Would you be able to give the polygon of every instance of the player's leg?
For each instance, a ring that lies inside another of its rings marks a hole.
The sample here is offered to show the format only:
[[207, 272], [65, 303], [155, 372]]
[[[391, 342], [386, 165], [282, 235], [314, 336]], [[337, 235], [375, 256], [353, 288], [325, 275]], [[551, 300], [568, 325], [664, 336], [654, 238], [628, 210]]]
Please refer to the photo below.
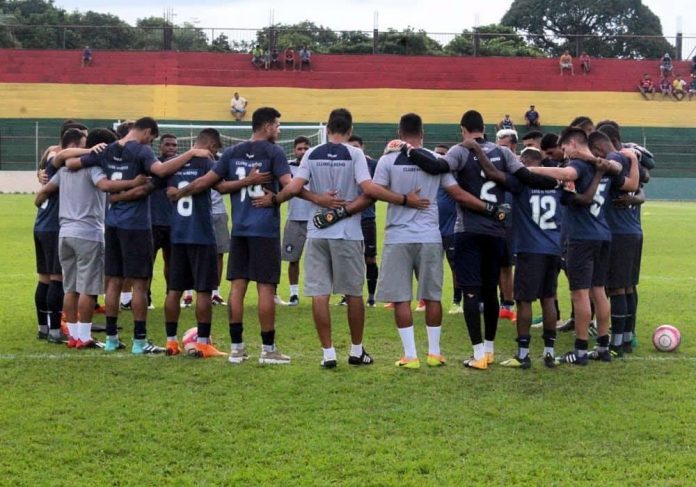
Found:
[[366, 268], [366, 275], [368, 291], [368, 298], [367, 302], [368, 306], [373, 307], [375, 302], [375, 295], [379, 273], [376, 259], [377, 251], [377, 239], [376, 222], [374, 218], [361, 219], [361, 224], [364, 241], [364, 256]]
[[506, 258], [506, 243], [504, 238], [498, 237], [488, 237], [483, 242], [481, 269], [482, 288], [481, 297], [484, 307], [484, 352], [489, 365], [494, 362], [494, 343], [497, 332], [499, 316], [499, 305], [497, 289], [500, 275], [500, 262]]
[[593, 270], [591, 296], [594, 307], [595, 315], [597, 325], [597, 354], [592, 354], [592, 359], [596, 355], [601, 360], [606, 362], [611, 361], [611, 355], [609, 352], [609, 330], [611, 314], [610, 305], [606, 292], [607, 279], [610, 262], [610, 241], [600, 242], [595, 252], [593, 262], [594, 266]]
[[520, 253], [517, 257], [517, 264], [514, 285], [514, 294], [517, 306], [516, 341], [518, 345], [516, 356], [504, 361], [500, 365], [507, 367], [526, 369], [531, 368], [531, 361], [529, 354], [531, 339], [530, 331], [532, 323], [532, 302], [539, 297], [540, 280], [542, 275], [538, 268], [541, 259], [536, 254]]
[[47, 295], [50, 282], [50, 274], [47, 256], [44, 250], [44, 243], [41, 237], [43, 233], [34, 232], [36, 262], [36, 267], [38, 276], [38, 280], [34, 296], [37, 319], [37, 339], [47, 339], [49, 332], [49, 311], [47, 301]]
[[476, 234], [458, 233], [456, 237], [456, 253], [455, 257], [457, 282], [463, 292], [464, 312], [464, 318], [473, 350], [473, 358], [464, 361], [464, 366], [480, 369], [487, 369], [487, 362], [485, 358], [480, 311], [482, 281], [481, 276], [482, 245]]
[[216, 349], [211, 342], [212, 308], [212, 291], [217, 285], [218, 266], [216, 245], [187, 245], [188, 259], [191, 265], [193, 276], [193, 287], [196, 291], [197, 342], [195, 346], [196, 356], [204, 358], [227, 356], [227, 354]]
[[120, 295], [120, 310], [132, 310], [132, 280], [126, 277], [123, 281], [122, 288]]
[[442, 306], [441, 302], [442, 296], [443, 268], [443, 250], [441, 244], [426, 243], [428, 244], [417, 244], [418, 253], [416, 263], [416, 271], [418, 278], [418, 297], [425, 301], [425, 319], [428, 342], [428, 352], [426, 363], [430, 366], [440, 366], [445, 365], [446, 361], [440, 349], [440, 341], [442, 322]]
[[188, 260], [188, 256], [186, 250], [186, 245], [182, 244], [172, 244], [170, 250], [170, 258], [171, 268], [168, 277], [168, 292], [165, 300], [164, 313], [165, 317], [166, 351], [167, 356], [174, 356], [181, 353], [177, 335], [178, 333], [178, 325], [181, 309], [179, 302], [184, 290], [189, 289], [193, 287], [193, 270], [191, 265]]
[[248, 355], [243, 340], [243, 306], [244, 298], [248, 284], [249, 267], [249, 247], [246, 237], [231, 237], [227, 268], [227, 280], [231, 282], [230, 290], [228, 301], [229, 332], [231, 340], [231, 350], [229, 358], [230, 363], [238, 364], [248, 359]]
[[448, 266], [451, 272], [453, 292], [452, 305], [449, 311], [449, 314], [463, 314], [462, 301], [462, 289], [458, 286], [455, 271], [455, 239], [454, 235], [442, 236], [442, 242], [444, 251], [448, 264]]
[[319, 340], [323, 351], [321, 366], [328, 369], [336, 367], [337, 363], [336, 351], [332, 344], [331, 329], [331, 318], [329, 308], [329, 300], [333, 290], [333, 270], [328, 239], [307, 239], [306, 245], [307, 249], [304, 262], [304, 273], [305, 277], [304, 284], [305, 295], [312, 298], [312, 313]]
[[213, 214], [213, 220], [217, 252], [217, 282], [212, 294], [212, 299], [213, 305], [218, 305], [225, 306], [227, 304], [219, 293], [219, 289], [222, 281], [223, 264], [224, 254], [229, 252], [230, 242], [230, 233], [227, 226], [228, 218], [227, 213], [221, 213], [217, 214]]
[[48, 341], [54, 343], [60, 343], [67, 342], [72, 349], [76, 344], [76, 340], [80, 338], [76, 326], [78, 318], [78, 301], [79, 295], [77, 291], [77, 256], [73, 247], [70, 243], [71, 238], [59, 238], [59, 257], [61, 266], [63, 270], [63, 291], [64, 289], [63, 311], [68, 330], [67, 336], [59, 336], [64, 334], [58, 330], [58, 340], [54, 331], [48, 337]]
[[[515, 303], [513, 296], [513, 283], [514, 275], [512, 265], [505, 265], [501, 267], [499, 277], [499, 284], [501, 299], [499, 314], [499, 318], [514, 321], [516, 318], [516, 314], [514, 309]], [[504, 264], [510, 264], [510, 261], [504, 261]]]
[[[95, 341], [92, 336], [92, 318], [95, 311], [95, 300], [93, 296], [104, 292], [104, 283], [103, 279], [104, 267], [104, 246], [103, 242], [72, 238], [65, 238], [66, 242], [73, 250], [76, 257], [76, 277], [74, 282], [68, 282], [68, 288], [80, 294], [77, 304], [78, 310], [77, 332], [82, 345], [88, 347], [100, 347], [105, 346]], [[66, 272], [66, 278], [70, 273]]]
[[307, 221], [301, 221], [287, 220], [284, 228], [282, 245], [281, 250], [281, 260], [288, 262], [289, 300], [287, 305], [296, 306], [299, 304], [299, 275], [300, 271], [299, 264], [306, 240], [307, 226]]
[[47, 261], [47, 270], [49, 274], [49, 282], [46, 294], [46, 301], [48, 314], [49, 336], [54, 340], [60, 340], [62, 335], [61, 330], [64, 293], [62, 279], [63, 279], [59, 256], [59, 251], [58, 232], [43, 232], [43, 246]]

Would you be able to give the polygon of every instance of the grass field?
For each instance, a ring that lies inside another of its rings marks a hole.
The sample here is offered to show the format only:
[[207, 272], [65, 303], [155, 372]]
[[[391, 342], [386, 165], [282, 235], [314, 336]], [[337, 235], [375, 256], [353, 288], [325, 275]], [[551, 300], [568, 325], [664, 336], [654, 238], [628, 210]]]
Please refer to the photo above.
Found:
[[[349, 344], [344, 308], [333, 308], [335, 341], [341, 362], [335, 372], [319, 369], [321, 353], [313, 327], [308, 299], [297, 308], [278, 309], [277, 338], [280, 349], [294, 358], [291, 367], [261, 367], [253, 360], [235, 367], [220, 359], [196, 360], [185, 357], [132, 357], [128, 352], [108, 356], [98, 351], [75, 351], [36, 341], [33, 296], [35, 283], [32, 232], [34, 210], [30, 196], [0, 195], [1, 292], [0, 311], [0, 485], [272, 485], [276, 486], [379, 485], [595, 485], [696, 486], [696, 391], [696, 354], [694, 314], [696, 203], [648, 203], [644, 209], [645, 240], [638, 324], [639, 348], [630, 358], [609, 364], [594, 363], [585, 368], [545, 369], [538, 358], [543, 344], [536, 331], [531, 345], [535, 366], [527, 372], [494, 367], [484, 372], [466, 370], [459, 364], [471, 351], [462, 316], [444, 316], [443, 351], [451, 363], [442, 369], [398, 370], [392, 365], [402, 351], [390, 311], [368, 308], [365, 345], [377, 362], [372, 368], [351, 369], [345, 362]], [[683, 333], [683, 346], [674, 354], [657, 353], [650, 343], [651, 332], [658, 323], [675, 323]], [[151, 337], [163, 344], [162, 281], [157, 272], [155, 306], [148, 323]], [[255, 355], [261, 344], [253, 299], [245, 317], [246, 341]], [[501, 322], [496, 354], [499, 361], [515, 351], [513, 325]], [[228, 348], [226, 310], [215, 309], [213, 333], [224, 350]], [[422, 320], [416, 329], [420, 354], [427, 350]], [[570, 349], [573, 334], [560, 335], [557, 351]], [[193, 327], [193, 311], [183, 311], [180, 328]], [[122, 312], [123, 336], [130, 342], [130, 315]], [[445, 296], [450, 297], [451, 281], [447, 271]], [[564, 316], [568, 309], [566, 293], [562, 291]], [[287, 299], [285, 280], [280, 293]]]

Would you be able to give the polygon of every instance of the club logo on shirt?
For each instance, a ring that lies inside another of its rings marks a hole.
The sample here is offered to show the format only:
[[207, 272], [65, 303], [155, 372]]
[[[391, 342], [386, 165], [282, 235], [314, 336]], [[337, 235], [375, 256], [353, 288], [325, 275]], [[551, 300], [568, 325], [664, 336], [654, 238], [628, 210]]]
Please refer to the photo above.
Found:
[[287, 244], [289, 245], [286, 245], [285, 249], [287, 253], [291, 253], [293, 251], [294, 247], [292, 244]]
[[248, 159], [252, 159], [256, 156], [253, 154], [246, 153], [245, 155]]

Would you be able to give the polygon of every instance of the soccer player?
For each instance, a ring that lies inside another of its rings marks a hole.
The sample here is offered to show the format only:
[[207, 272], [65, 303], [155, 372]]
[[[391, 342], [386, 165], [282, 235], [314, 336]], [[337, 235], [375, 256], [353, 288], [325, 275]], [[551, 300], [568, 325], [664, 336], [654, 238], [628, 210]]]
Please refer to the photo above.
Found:
[[593, 122], [590, 117], [584, 116], [578, 116], [571, 121], [569, 125], [571, 127], [577, 127], [583, 130], [588, 137], [594, 130], [595, 132], [595, 127]]
[[526, 133], [522, 138], [522, 142], [525, 148], [528, 147], [534, 147], [541, 150], [541, 141], [544, 135], [541, 131], [533, 130]]
[[[505, 236], [505, 246], [502, 259], [500, 263], [500, 275], [499, 279], [500, 297], [501, 300], [500, 305], [499, 318], [514, 321], [516, 320], [516, 313], [514, 309], [515, 305], [513, 291], [513, 267], [514, 257], [512, 253], [512, 218], [507, 218], [505, 222], [506, 235]], [[516, 130], [499, 130], [496, 134], [496, 145], [508, 148], [514, 154], [516, 154], [518, 140]], [[512, 205], [512, 198], [510, 193], [505, 193], [505, 202]]]
[[178, 191], [178, 198], [196, 194], [213, 186], [221, 193], [230, 193], [232, 208], [232, 226], [227, 278], [232, 283], [229, 298], [229, 330], [232, 344], [229, 359], [229, 363], [238, 364], [249, 358], [243, 339], [244, 301], [249, 281], [257, 282], [258, 300], [258, 314], [261, 331], [262, 349], [259, 359], [260, 364], [289, 364], [291, 359], [276, 348], [275, 339], [275, 290], [280, 278], [281, 257], [280, 252], [280, 213], [278, 208], [259, 208], [252, 205], [252, 198], [261, 197], [268, 188], [278, 191], [279, 185], [288, 185], [292, 179], [287, 159], [282, 149], [275, 144], [280, 132], [280, 113], [272, 107], [261, 107], [252, 114], [252, 136], [250, 140], [226, 149], [211, 171]]
[[[635, 191], [638, 186], [638, 174], [637, 161], [633, 155], [629, 177], [618, 175], [602, 178], [592, 204], [588, 207], [570, 205], [567, 209], [565, 223], [568, 227], [569, 240], [567, 254], [567, 270], [575, 316], [575, 325], [576, 337], [574, 349], [561, 357], [559, 362], [586, 366], [589, 360], [588, 351], [588, 331], [591, 315], [591, 299], [594, 304], [598, 327], [597, 352], [603, 361], [611, 361], [611, 356], [608, 350], [610, 307], [605, 291], [611, 236], [605, 217], [606, 203], [611, 186], [626, 191]], [[568, 127], [561, 135], [559, 142], [570, 162], [565, 168], [532, 168], [533, 171], [564, 181], [575, 181], [576, 192], [584, 192], [594, 178], [596, 170], [593, 165], [578, 157], [591, 160], [596, 159], [589, 151], [587, 135], [580, 127]], [[620, 165], [614, 162], [613, 167], [621, 170]]]
[[[307, 236], [307, 223], [312, 217], [312, 208], [309, 202], [299, 198], [295, 198], [289, 201], [287, 218], [283, 234], [281, 259], [288, 262], [288, 274], [290, 294], [288, 305], [296, 307], [299, 303], [299, 278], [300, 268], [299, 264], [304, 248]], [[289, 163], [293, 178], [297, 174], [301, 160], [310, 147], [310, 140], [304, 136], [299, 136], [294, 141], [293, 147], [295, 159]]]
[[[167, 339], [166, 348], [167, 355], [177, 355], [181, 352], [177, 336], [178, 321], [180, 313], [179, 301], [184, 290], [194, 289], [196, 293], [197, 342], [189, 354], [204, 358], [228, 355], [217, 350], [210, 341], [212, 314], [211, 294], [218, 284], [218, 269], [217, 248], [213, 223], [211, 195], [208, 189], [189, 196], [179, 196], [179, 190], [209, 172], [215, 164], [210, 158], [194, 157], [167, 179], [167, 195], [177, 202], [171, 218], [172, 266], [165, 306], [165, 323]], [[221, 148], [220, 133], [214, 129], [203, 129], [197, 137], [194, 148], [214, 154]]]
[[[131, 278], [133, 287], [132, 307], [134, 324], [132, 353], [137, 355], [164, 352], [164, 348], [155, 345], [147, 340], [147, 283], [152, 274], [153, 260], [152, 230], [148, 199], [152, 186], [148, 185], [144, 190], [140, 187], [129, 190], [128, 194], [117, 194], [110, 198], [111, 205], [106, 216], [105, 243], [105, 273], [107, 277], [106, 300], [106, 341], [104, 350], [110, 352], [118, 350], [121, 346], [117, 331], [119, 300], [124, 279]], [[157, 160], [149, 144], [158, 136], [158, 126], [156, 121], [148, 116], [137, 120], [124, 137], [106, 147], [101, 154], [90, 154], [77, 159], [68, 159], [66, 165], [71, 169], [101, 165], [110, 181], [127, 181], [150, 174], [160, 177], [165, 177], [175, 172], [195, 156], [211, 156], [207, 152], [193, 149], [164, 163]]]

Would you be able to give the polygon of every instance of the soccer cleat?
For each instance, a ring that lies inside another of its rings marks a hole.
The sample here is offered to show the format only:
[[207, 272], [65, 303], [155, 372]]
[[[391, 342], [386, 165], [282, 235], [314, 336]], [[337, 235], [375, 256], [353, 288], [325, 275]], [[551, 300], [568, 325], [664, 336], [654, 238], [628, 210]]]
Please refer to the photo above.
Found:
[[137, 355], [152, 354], [156, 354], [165, 353], [166, 351], [165, 347], [160, 347], [154, 344], [150, 341], [146, 339], [134, 339], [133, 342], [131, 352]]
[[348, 358], [349, 365], [361, 366], [362, 365], [370, 365], [374, 362], [371, 356], [366, 352], [364, 348], [363, 349], [362, 356], [358, 357], [350, 355]]
[[288, 304], [282, 300], [279, 295], [274, 295], [274, 304], [277, 305], [281, 306], [285, 306]]
[[557, 326], [556, 330], [560, 332], [567, 332], [574, 331], [575, 327], [575, 323], [574, 318], [570, 318], [561, 325]]
[[638, 344], [638, 340], [636, 335], [634, 334], [631, 341], [631, 345], [633, 349], [637, 348]]
[[182, 301], [180, 305], [181, 308], [189, 308], [192, 306], [193, 300], [192, 296], [185, 296]]
[[420, 369], [420, 360], [417, 358], [410, 358], [402, 357], [401, 359], [395, 362], [395, 366], [400, 368], [411, 369]]
[[59, 335], [56, 337], [52, 335], [49, 333], [47, 338], [46, 338], [48, 343], [59, 344], [63, 344], [68, 343], [69, 339], [69, 336], [68, 336], [61, 331]]
[[247, 360], [248, 360], [248, 354], [246, 349], [242, 348], [238, 349], [232, 348], [228, 357], [228, 361], [233, 364], [239, 364]]
[[118, 350], [125, 349], [126, 347], [124, 343], [120, 341], [117, 337], [107, 337], [105, 342], [104, 349], [105, 352], [114, 352]]
[[461, 304], [459, 303], [453, 303], [451, 307], [448, 312], [448, 314], [453, 315], [459, 314], [463, 314], [463, 308]]
[[419, 300], [418, 304], [414, 310], [414, 311], [418, 312], [422, 312], [425, 311], [426, 307], [425, 302], [422, 298], [421, 300]]
[[494, 352], [485, 352], [484, 355], [486, 359], [488, 365], [495, 363], [495, 357]]
[[120, 306], [119, 304], [121, 310], [128, 311], [132, 310], [132, 301], [128, 301], [127, 303], [120, 302]]
[[433, 367], [438, 367], [446, 365], [446, 360], [442, 355], [428, 354], [427, 357], [426, 362], [428, 366]]
[[517, 317], [516, 316], [516, 312], [513, 310], [508, 308], [502, 307], [500, 307], [499, 314], [499, 319], [504, 319], [512, 321], [516, 321]]
[[523, 358], [519, 358], [519, 356], [515, 356], [505, 361], [501, 362], [501, 366], [510, 368], [514, 368], [527, 369], [531, 368], [532, 364], [530, 357], [528, 355]]
[[36, 338], [39, 340], [45, 340], [48, 338], [49, 334], [48, 332], [43, 332], [39, 330], [37, 332]]
[[105, 308], [104, 306], [97, 303], [95, 304], [94, 313], [97, 314], [105, 314]]
[[485, 356], [480, 359], [476, 359], [472, 357], [463, 361], [464, 367], [469, 368], [475, 369], [484, 370], [488, 368], [488, 362]]
[[69, 348], [77, 348], [77, 347], [79, 340], [77, 339], [72, 337], [68, 337], [67, 346]]
[[328, 360], [323, 359], [320, 364], [322, 368], [327, 369], [333, 369], [337, 367], [337, 360], [334, 359]]
[[535, 316], [537, 317], [533, 317], [532, 324], [532, 325], [543, 324], [543, 316]]
[[221, 296], [216, 294], [211, 297], [211, 299], [212, 305], [217, 306], [227, 306], [227, 304], [223, 299]]
[[175, 356], [180, 354], [181, 353], [181, 349], [177, 340], [167, 340], [165, 348], [165, 354], [168, 356]]
[[340, 301], [337, 304], [336, 302], [336, 306], [347, 306], [347, 298], [344, 294], [344, 296], [342, 296]]
[[609, 350], [607, 349], [601, 351], [597, 349], [591, 350], [593, 351], [588, 352], [588, 356], [589, 360], [592, 360], [606, 362], [611, 362], [612, 356]]
[[289, 306], [298, 306], [299, 304], [299, 297], [296, 295], [291, 295], [287, 304]]
[[78, 340], [75, 348], [80, 349], [88, 349], [101, 348], [101, 349], [105, 348], [105, 344], [102, 343], [90, 338], [91, 339], [84, 341], [82, 340]]
[[285, 364], [290, 364], [291, 358], [288, 356], [281, 353], [275, 348], [271, 351], [262, 351], [259, 358], [259, 363], [262, 364], [280, 365]]
[[588, 331], [588, 335], [591, 337], [597, 337], [598, 335], [598, 331], [595, 320], [592, 320], [589, 324]]
[[547, 353], [544, 356], [543, 361], [544, 359], [544, 365], [548, 368], [555, 368], [557, 364], [556, 363], [556, 359], [553, 354]]
[[194, 348], [189, 351], [189, 355], [191, 355], [200, 358], [207, 358], [223, 356], [227, 356], [227, 354], [216, 349], [212, 344], [208, 343], [196, 343]]
[[556, 358], [556, 364], [571, 364], [575, 365], [584, 366], [588, 365], [589, 361], [588, 354], [581, 357], [577, 355], [575, 351], [570, 351], [565, 354], [561, 356]]
[[376, 307], [376, 303], [374, 299], [368, 299], [366, 303], [366, 306], [370, 308], [372, 308]]
[[624, 354], [628, 354], [633, 353], [633, 345], [632, 341], [628, 341], [630, 342], [624, 342], [622, 345], [622, 349]]
[[154, 305], [155, 304], [150, 303], [147, 308], [148, 310], [152, 310], [156, 309]]
[[609, 349], [612, 359], [615, 358], [623, 358], [624, 354], [624, 351], [622, 346], [615, 347], [610, 345]]
[[386, 309], [393, 309], [394, 307], [394, 303], [386, 303], [383, 307]]

